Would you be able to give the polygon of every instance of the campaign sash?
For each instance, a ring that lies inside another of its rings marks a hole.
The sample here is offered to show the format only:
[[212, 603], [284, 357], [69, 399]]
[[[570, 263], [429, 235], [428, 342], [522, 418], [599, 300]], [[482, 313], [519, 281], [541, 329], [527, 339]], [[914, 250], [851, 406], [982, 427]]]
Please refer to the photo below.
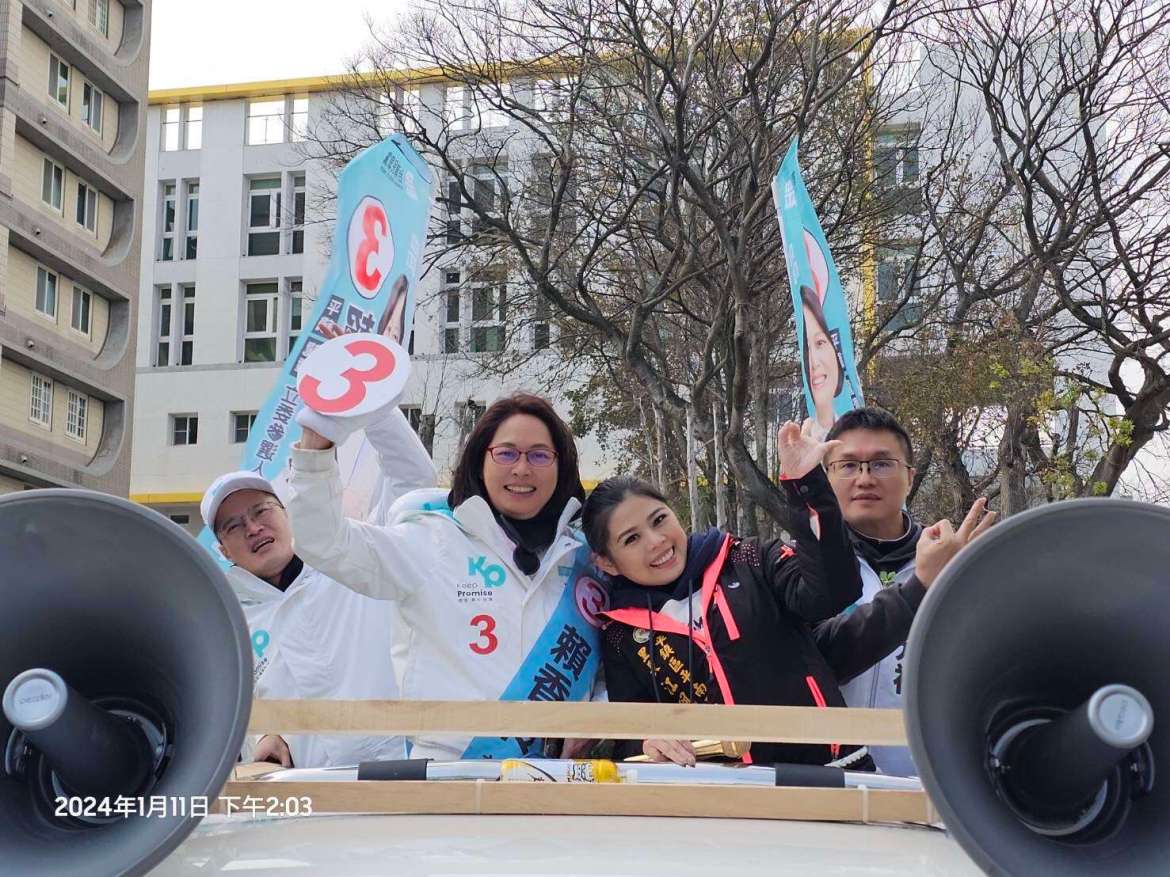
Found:
[[[552, 615], [516, 674], [500, 696], [499, 700], [583, 701], [590, 696], [595, 676], [600, 666], [600, 618], [596, 615], [607, 607], [607, 596], [592, 569], [590, 549], [583, 544], [575, 551], [572, 567], [559, 567], [558, 572], [568, 572], [561, 597]], [[517, 758], [542, 749], [544, 741], [537, 739], [480, 737], [472, 740], [464, 752], [462, 758]]]

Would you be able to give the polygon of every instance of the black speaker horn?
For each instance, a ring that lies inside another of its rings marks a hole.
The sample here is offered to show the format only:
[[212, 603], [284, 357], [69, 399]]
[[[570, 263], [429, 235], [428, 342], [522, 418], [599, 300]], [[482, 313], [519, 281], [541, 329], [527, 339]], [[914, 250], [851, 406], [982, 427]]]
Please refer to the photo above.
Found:
[[906, 651], [905, 690], [909, 743], [925, 787], [954, 837], [985, 872], [997, 875], [1162, 875], [1170, 861], [1170, 782], [1154, 773], [1170, 760], [1170, 509], [1119, 500], [1089, 499], [1055, 504], [1008, 518], [963, 551], [933, 584], [913, 624]]
[[33, 490], [0, 497], [0, 692], [4, 693], [0, 724], [0, 871], [23, 875], [139, 875], [156, 865], [194, 829], [204, 800], [210, 804], [226, 781], [242, 742], [250, 710], [252, 663], [245, 619], [227, 581], [208, 552], [164, 517], [127, 501], [85, 490]]

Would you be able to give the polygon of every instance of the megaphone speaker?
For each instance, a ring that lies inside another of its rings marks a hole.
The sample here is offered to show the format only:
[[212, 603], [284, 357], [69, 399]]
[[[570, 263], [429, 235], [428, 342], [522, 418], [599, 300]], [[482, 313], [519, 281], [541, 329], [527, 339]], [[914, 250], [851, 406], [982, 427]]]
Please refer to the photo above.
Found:
[[149, 870], [181, 842], [222, 787], [240, 749], [250, 710], [252, 665], [245, 619], [229, 584], [208, 552], [166, 518], [125, 500], [81, 490], [37, 490], [0, 497], [0, 745], [0, 871], [23, 875], [137, 875]]
[[1170, 785], [1156, 781], [1156, 767], [1170, 761], [1170, 509], [1119, 500], [1089, 499], [1060, 503], [1023, 513], [1002, 522], [959, 554], [933, 584], [914, 621], [904, 658], [907, 735], [922, 780], [950, 832], [986, 873], [1010, 875], [1166, 874], [1170, 860]]

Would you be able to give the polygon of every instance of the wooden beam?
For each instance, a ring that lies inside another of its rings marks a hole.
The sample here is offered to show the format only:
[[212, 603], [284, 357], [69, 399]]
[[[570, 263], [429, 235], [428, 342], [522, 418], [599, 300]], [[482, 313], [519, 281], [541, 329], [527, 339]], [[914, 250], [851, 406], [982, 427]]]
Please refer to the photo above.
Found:
[[510, 736], [597, 739], [695, 739], [706, 738], [724, 741], [843, 743], [879, 745], [906, 745], [902, 711], [840, 708], [612, 703], [552, 703], [528, 701], [406, 701], [254, 700], [248, 733], [403, 734], [409, 736]]
[[305, 815], [307, 800], [313, 814], [327, 813], [663, 816], [866, 822], [938, 823], [938, 817], [924, 792], [915, 791], [771, 787], [725, 787], [705, 785], [668, 785], [461, 781], [271, 782], [229, 782], [214, 807], [214, 813], [250, 813], [249, 807], [292, 813], [291, 799], [297, 800], [297, 813]]

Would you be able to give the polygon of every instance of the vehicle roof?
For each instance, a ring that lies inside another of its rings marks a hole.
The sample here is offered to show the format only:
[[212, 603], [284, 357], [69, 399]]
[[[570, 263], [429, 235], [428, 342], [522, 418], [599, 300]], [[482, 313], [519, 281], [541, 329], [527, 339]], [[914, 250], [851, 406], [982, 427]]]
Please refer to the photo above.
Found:
[[259, 877], [328, 875], [544, 875], [630, 875], [634, 877], [710, 877], [714, 874], [733, 874], [737, 877], [864, 874], [868, 877], [903, 875], [977, 875], [981, 872], [943, 831], [927, 827], [741, 819], [568, 816], [317, 815], [309, 817], [254, 817], [237, 814], [230, 817], [210, 816], [152, 873], [161, 877], [190, 877], [212, 873], [242, 872]]

